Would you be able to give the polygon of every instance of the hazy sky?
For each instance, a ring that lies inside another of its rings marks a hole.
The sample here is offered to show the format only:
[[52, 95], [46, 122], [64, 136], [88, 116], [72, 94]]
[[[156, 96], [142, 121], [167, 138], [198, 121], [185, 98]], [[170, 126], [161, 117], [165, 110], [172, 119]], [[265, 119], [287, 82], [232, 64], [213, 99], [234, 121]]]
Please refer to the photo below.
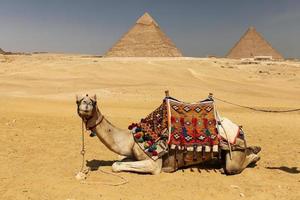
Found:
[[224, 56], [246, 30], [250, 26], [255, 26], [274, 47], [287, 57], [300, 57], [300, 0], [253, 0], [249, 1], [243, 0], [209, 0], [205, 1], [197, 0], [110, 0], [104, 1], [96, 0], [0, 0], [0, 48], [9, 51], [24, 51], [28, 52], [39, 51], [93, 54], [102, 55], [133, 25], [137, 18], [147, 11], [151, 14], [165, 32], [186, 56], [204, 56], [211, 54]]

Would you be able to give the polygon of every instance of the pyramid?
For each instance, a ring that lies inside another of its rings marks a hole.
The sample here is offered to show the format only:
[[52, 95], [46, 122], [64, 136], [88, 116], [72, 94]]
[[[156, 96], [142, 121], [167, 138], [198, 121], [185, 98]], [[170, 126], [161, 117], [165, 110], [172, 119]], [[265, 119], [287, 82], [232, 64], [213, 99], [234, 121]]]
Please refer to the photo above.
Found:
[[274, 59], [283, 59], [283, 56], [276, 50], [264, 39], [262, 35], [258, 33], [254, 27], [250, 27], [246, 32], [229, 52], [226, 57], [229, 58], [235, 59], [248, 58], [252, 58], [258, 56], [271, 56], [273, 60]]
[[107, 57], [181, 57], [182, 55], [170, 38], [168, 38], [160, 28], [156, 21], [147, 13], [139, 18], [131, 29], [104, 55]]
[[0, 48], [0, 54], [5, 54], [5, 51]]

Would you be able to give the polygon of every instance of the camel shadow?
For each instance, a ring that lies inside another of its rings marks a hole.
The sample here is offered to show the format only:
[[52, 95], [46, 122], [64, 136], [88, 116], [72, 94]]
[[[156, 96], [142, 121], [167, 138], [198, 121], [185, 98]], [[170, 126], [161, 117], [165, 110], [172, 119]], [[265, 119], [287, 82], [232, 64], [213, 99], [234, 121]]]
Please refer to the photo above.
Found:
[[299, 169], [296, 167], [289, 167], [285, 166], [282, 166], [278, 167], [266, 167], [266, 169], [276, 170], [280, 170], [288, 173], [294, 174], [298, 174], [300, 173], [300, 169]]
[[255, 168], [257, 165], [257, 163], [251, 163], [246, 167], [249, 168]]
[[201, 171], [205, 171], [209, 173], [212, 172], [218, 172], [221, 168], [222, 170], [223, 165], [219, 160], [215, 159], [214, 159], [202, 163], [190, 166], [183, 167], [177, 170], [181, 170], [183, 173], [186, 170], [191, 170], [189, 171], [196, 172], [194, 171], [201, 173]]
[[90, 168], [92, 172], [93, 171], [97, 171], [98, 170], [100, 166], [112, 166], [113, 163], [117, 161], [118, 160], [98, 160], [92, 159], [94, 160], [89, 160], [91, 161], [87, 160], [86, 162], [86, 166]]
[[[89, 161], [87, 159], [86, 162], [86, 167], [89, 167], [91, 171], [97, 171], [100, 167], [107, 166], [112, 166], [113, 164], [114, 163], [119, 161], [120, 162], [128, 162], [135, 161], [130, 158], [125, 158], [121, 160], [98, 160], [94, 159]], [[132, 172], [130, 173], [134, 173], [142, 175], [148, 175], [145, 173], [136, 172]]]

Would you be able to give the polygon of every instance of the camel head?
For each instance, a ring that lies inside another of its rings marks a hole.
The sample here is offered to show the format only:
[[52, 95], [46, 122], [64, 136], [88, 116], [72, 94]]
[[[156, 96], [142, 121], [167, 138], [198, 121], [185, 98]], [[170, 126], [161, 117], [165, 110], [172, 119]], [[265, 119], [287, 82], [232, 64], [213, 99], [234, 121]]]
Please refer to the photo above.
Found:
[[77, 109], [78, 114], [83, 120], [87, 120], [92, 117], [95, 111], [97, 106], [97, 102], [96, 95], [89, 96], [88, 94], [84, 95], [76, 95], [76, 99]]

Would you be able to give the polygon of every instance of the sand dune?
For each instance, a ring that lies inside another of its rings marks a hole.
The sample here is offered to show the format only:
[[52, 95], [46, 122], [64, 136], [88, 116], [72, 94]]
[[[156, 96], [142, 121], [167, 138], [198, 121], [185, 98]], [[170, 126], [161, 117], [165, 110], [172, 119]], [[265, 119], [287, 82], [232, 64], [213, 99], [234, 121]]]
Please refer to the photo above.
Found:
[[[162, 173], [156, 176], [124, 173], [119, 173], [128, 179], [129, 183], [123, 186], [115, 187], [98, 184], [81, 184], [73, 178], [80, 166], [80, 139], [81, 122], [76, 113], [75, 93], [94, 93], [98, 95], [100, 108], [110, 121], [124, 129], [132, 122], [136, 121], [150, 112], [159, 104], [164, 96], [164, 90], [169, 89], [172, 96], [185, 101], [197, 101], [205, 98], [210, 91], [217, 97], [240, 104], [269, 109], [288, 109], [300, 107], [300, 62], [266, 62], [246, 65], [237, 60], [206, 58], [99, 58], [80, 55], [46, 54], [34, 54], [32, 55], [15, 55], [0, 57], [0, 127], [1, 133], [0, 142], [2, 151], [0, 151], [0, 199], [149, 199], [300, 199], [299, 187], [300, 183], [300, 112], [277, 114], [255, 112], [232, 106], [217, 101], [217, 107], [221, 114], [242, 125], [247, 135], [248, 143], [262, 146], [261, 159], [256, 167], [246, 169], [242, 174], [234, 176], [225, 176], [211, 170], [177, 172], [172, 174]], [[108, 150], [96, 138], [87, 138], [87, 159], [101, 165], [100, 168], [110, 172], [112, 162], [119, 157]], [[88, 181], [97, 181], [118, 182], [119, 179], [96, 170], [91, 172]]]

